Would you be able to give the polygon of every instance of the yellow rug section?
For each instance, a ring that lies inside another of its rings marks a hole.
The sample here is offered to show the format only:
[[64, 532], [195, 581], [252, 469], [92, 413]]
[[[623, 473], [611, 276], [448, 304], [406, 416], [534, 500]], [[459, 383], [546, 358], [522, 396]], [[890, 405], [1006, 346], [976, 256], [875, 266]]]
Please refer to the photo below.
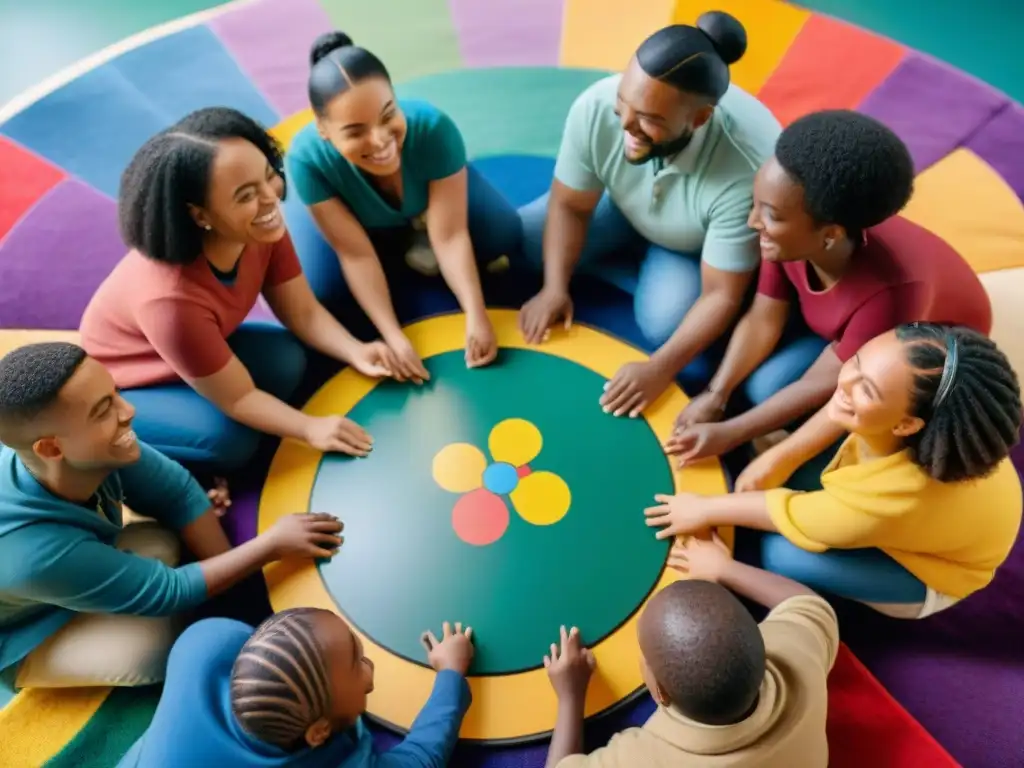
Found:
[[84, 727], [107, 698], [111, 688], [91, 688], [87, 689], [34, 689], [22, 691], [0, 712], [0, 731], [3, 735], [2, 744], [2, 768], [38, 768], [57, 755]]

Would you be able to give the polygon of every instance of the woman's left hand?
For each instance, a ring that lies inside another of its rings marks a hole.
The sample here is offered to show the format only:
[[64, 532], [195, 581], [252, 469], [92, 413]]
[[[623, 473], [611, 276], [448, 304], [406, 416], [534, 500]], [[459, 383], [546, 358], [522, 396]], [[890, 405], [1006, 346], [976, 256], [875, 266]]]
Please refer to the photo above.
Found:
[[649, 527], [659, 527], [663, 528], [655, 534], [657, 539], [664, 539], [680, 535], [692, 534], [708, 527], [708, 518], [705, 508], [707, 497], [691, 493], [681, 493], [674, 495], [657, 494], [654, 500], [660, 504], [645, 509], [646, 522]]
[[351, 366], [364, 375], [371, 377], [393, 377], [393, 369], [389, 362], [391, 351], [387, 345], [381, 341], [361, 344], [354, 352], [350, 361]]
[[498, 347], [492, 324], [486, 314], [467, 318], [466, 335], [465, 358], [467, 368], [472, 368], [484, 366], [494, 361], [497, 355]]

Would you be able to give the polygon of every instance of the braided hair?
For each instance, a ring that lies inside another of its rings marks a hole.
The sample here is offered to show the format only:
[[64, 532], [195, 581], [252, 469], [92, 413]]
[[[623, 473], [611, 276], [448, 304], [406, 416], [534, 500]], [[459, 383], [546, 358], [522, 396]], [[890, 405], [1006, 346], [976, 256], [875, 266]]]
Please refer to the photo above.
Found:
[[907, 360], [914, 373], [911, 395], [911, 414], [924, 420], [924, 428], [904, 440], [913, 460], [938, 481], [951, 482], [983, 477], [995, 469], [1018, 441], [1023, 416], [1019, 381], [1007, 358], [988, 337], [970, 329], [929, 323], [911, 323], [895, 328], [897, 339], [904, 344]]
[[230, 692], [233, 713], [243, 729], [257, 739], [290, 751], [301, 747], [308, 727], [321, 719], [331, 717], [331, 696], [322, 651], [314, 635], [313, 618], [325, 610], [312, 608], [297, 608], [279, 612], [262, 623], [243, 647], [232, 669]]

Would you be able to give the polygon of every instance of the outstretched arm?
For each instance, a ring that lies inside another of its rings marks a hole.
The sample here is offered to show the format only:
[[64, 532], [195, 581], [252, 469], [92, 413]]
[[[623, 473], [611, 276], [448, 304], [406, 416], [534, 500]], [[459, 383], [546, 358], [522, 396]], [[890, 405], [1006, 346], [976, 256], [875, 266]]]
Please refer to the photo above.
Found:
[[427, 232], [438, 261], [439, 268], [465, 314], [471, 319], [481, 316], [485, 309], [480, 280], [468, 227], [467, 200], [467, 171], [465, 167], [448, 177], [430, 181], [428, 207], [426, 213]]
[[405, 739], [396, 747], [378, 756], [374, 768], [443, 768], [447, 766], [456, 743], [463, 718], [471, 702], [469, 685], [464, 676], [452, 670], [442, 670], [437, 674], [431, 695], [417, 717]]

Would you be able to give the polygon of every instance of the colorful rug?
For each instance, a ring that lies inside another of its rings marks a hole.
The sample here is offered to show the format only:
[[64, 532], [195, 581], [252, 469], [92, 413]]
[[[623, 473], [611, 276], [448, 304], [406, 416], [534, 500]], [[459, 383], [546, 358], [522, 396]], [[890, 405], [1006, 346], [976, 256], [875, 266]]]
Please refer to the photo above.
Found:
[[[751, 48], [733, 72], [736, 83], [758, 94], [785, 123], [811, 109], [852, 106], [891, 124], [911, 146], [919, 173], [907, 215], [953, 242], [981, 274], [996, 307], [996, 339], [1024, 371], [1024, 315], [1018, 308], [1024, 278], [1024, 107], [999, 91], [908, 45], [926, 49], [1007, 88], [1020, 89], [1019, 59], [999, 46], [1024, 20], [1020, 7], [983, 1], [960, 23], [942, 0], [923, 13], [880, 0], [810, 0], [803, 4], [869, 25], [889, 38], [778, 0], [493, 0], [379, 0], [375, 3], [322, 0], [242, 0], [208, 12], [210, 0], [172, 0], [155, 9], [122, 0], [102, 0], [73, 31], [59, 64], [69, 64], [105, 45], [118, 44], [0, 109], [0, 348], [26, 339], [21, 329], [74, 329], [90, 293], [124, 251], [116, 227], [115, 185], [127, 158], [146, 137], [199, 105], [228, 104], [246, 110], [286, 137], [306, 120], [304, 96], [307, 45], [319, 31], [340, 26], [387, 61], [402, 95], [429, 98], [457, 119], [476, 165], [515, 203], [525, 203], [547, 187], [567, 108], [579, 90], [606, 72], [619, 69], [645, 34], [673, 20], [691, 22], [705, 9], [726, 9], [747, 25]], [[1024, 634], [1024, 545], [1019, 545], [989, 590], [942, 615], [914, 624], [894, 622], [849, 605], [842, 608], [844, 638], [886, 688], [846, 654], [833, 677], [830, 731], [837, 765], [954, 765], [914, 719], [918, 719], [965, 767], [998, 768], [1024, 763], [1024, 733], [1017, 722], [1024, 688], [1024, 656], [1014, 639]], [[29, 693], [0, 711], [0, 742], [5, 765], [113, 765], [148, 720], [156, 691], [118, 691], [105, 698], [96, 692]], [[579, 319], [639, 344], [627, 297], [596, 283], [577, 297]], [[20, 29], [18, 44], [0, 46], [0, 57], [53, 49], [38, 5], [0, 10], [0, 40]], [[234, 481], [238, 499], [231, 521], [238, 540], [253, 535], [258, 472]], [[458, 765], [542, 765], [542, 747], [464, 754]], [[293, 199], [285, 213], [299, 249], [324, 247], [305, 211]], [[644, 719], [644, 704], [594, 727], [595, 744], [613, 728]], [[404, 320], [451, 309], [449, 297], [427, 295]], [[980, 27], [997, 42], [975, 54], [986, 42], [972, 38]], [[170, 21], [171, 25], [119, 43], [147, 26]], [[494, 298], [495, 306], [515, 306], [521, 295]], [[81, 4], [65, 3], [62, 14], [75, 19]], [[18, 69], [19, 88], [35, 82]]]

